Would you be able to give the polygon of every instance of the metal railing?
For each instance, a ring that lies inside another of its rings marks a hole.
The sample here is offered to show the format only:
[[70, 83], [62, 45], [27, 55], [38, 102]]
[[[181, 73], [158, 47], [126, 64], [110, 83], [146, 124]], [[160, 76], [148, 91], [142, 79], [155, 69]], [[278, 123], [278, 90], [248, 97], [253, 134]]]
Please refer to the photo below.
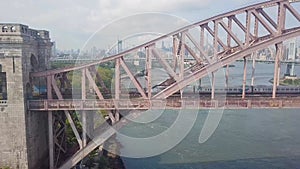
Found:
[[207, 100], [209, 99], [195, 100], [190, 99], [188, 100], [173, 99], [161, 100], [134, 99], [114, 100], [110, 99], [102, 100], [32, 100], [28, 101], [28, 109], [33, 111], [37, 110], [41, 111], [70, 110], [112, 110], [116, 109], [125, 110], [130, 110], [137, 109], [141, 110], [150, 109], [239, 109], [262, 108], [300, 108], [300, 97], [298, 98], [269, 99], [263, 98], [259, 99], [255, 98], [256, 99], [238, 99], [216, 100]]

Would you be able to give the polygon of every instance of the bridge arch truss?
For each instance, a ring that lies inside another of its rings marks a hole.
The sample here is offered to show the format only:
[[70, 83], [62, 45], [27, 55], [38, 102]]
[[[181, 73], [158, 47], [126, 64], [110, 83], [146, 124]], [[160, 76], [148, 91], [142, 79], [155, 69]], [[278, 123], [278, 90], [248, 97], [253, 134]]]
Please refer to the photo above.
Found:
[[[106, 57], [94, 62], [73, 67], [31, 73], [32, 78], [47, 78], [47, 100], [37, 102], [33, 101], [29, 103], [29, 109], [48, 111], [49, 115], [49, 137], [53, 139], [53, 127], [51, 126], [53, 116], [52, 112], [49, 108], [50, 103], [58, 102], [65, 100], [63, 93], [63, 88], [69, 83], [66, 74], [75, 71], [80, 71], [82, 75], [81, 82], [81, 100], [86, 100], [86, 85], [88, 82], [96, 96], [98, 101], [110, 101], [111, 104], [107, 104], [107, 109], [115, 112], [109, 114], [111, 121], [115, 122], [119, 120], [119, 116], [116, 110], [119, 106], [114, 104], [120, 100], [122, 92], [120, 88], [121, 78], [120, 69], [123, 69], [126, 74], [134, 85], [140, 97], [136, 99], [145, 100], [154, 100], [165, 99], [192, 83], [202, 78], [211, 74], [213, 78], [216, 71], [242, 58], [245, 64], [244, 73], [246, 75], [246, 68], [247, 58], [257, 51], [268, 47], [274, 45], [276, 50], [275, 57], [273, 90], [272, 97], [276, 99], [276, 90], [279, 79], [281, 57], [283, 53], [283, 41], [300, 36], [300, 18], [299, 9], [295, 8], [295, 4], [299, 5], [299, 1], [279, 0], [273, 0], [249, 6], [223, 14], [192, 24], [148, 42], [111, 56]], [[78, 142], [79, 151], [63, 164], [60, 168], [70, 168], [80, 161], [87, 153], [91, 151], [103, 141], [88, 143], [85, 134], [80, 135], [74, 124], [71, 114], [71, 110], [62, 109], [66, 118], [70, 123]], [[98, 65], [107, 62], [115, 62], [114, 90], [111, 94], [111, 98], [107, 99], [98, 87], [106, 88], [101, 77], [94, 68]], [[126, 63], [126, 58], [138, 51], [143, 51], [146, 57], [145, 60], [146, 84], [142, 85], [141, 83]], [[152, 92], [152, 79], [151, 71], [153, 58], [165, 69], [170, 78], [165, 81], [169, 86], [156, 93]], [[173, 46], [172, 57], [171, 63], [164, 57], [157, 45], [164, 40], [169, 40]], [[55, 168], [54, 160], [57, 155], [53, 151], [53, 147], [58, 146], [50, 139], [49, 147], [50, 149], [50, 167]], [[288, 27], [287, 16], [292, 17], [296, 22], [292, 27]], [[243, 89], [242, 97], [245, 99], [246, 77], [244, 74]], [[192, 59], [194, 64], [185, 67], [185, 60]], [[272, 8], [276, 13], [276, 17], [271, 16], [267, 11]], [[211, 96], [214, 100], [214, 84], [213, 82]], [[133, 107], [129, 108], [146, 109], [149, 107]], [[85, 121], [83, 121], [82, 128], [86, 127]], [[78, 152], [86, 152], [81, 156]], [[83, 118], [86, 113], [83, 111]], [[79, 105], [78, 110], [82, 110]], [[212, 78], [212, 82], [216, 81]], [[239, 34], [236, 33], [238, 29]]]

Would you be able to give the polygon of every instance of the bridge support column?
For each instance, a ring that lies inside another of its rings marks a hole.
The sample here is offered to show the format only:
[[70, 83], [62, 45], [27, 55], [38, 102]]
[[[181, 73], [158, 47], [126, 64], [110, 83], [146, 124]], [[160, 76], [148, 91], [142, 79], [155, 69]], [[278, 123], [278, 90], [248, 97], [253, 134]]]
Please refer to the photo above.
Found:
[[[152, 71], [151, 73], [152, 65], [152, 58], [150, 52], [151, 48], [150, 50], [150, 47], [146, 47], [146, 71], [147, 79], [146, 83], [147, 89], [147, 95], [149, 99], [152, 97], [152, 93], [151, 95], [152, 89]], [[176, 59], [176, 54], [175, 57], [174, 59]], [[174, 36], [173, 38], [175, 39]], [[177, 49], [172, 49], [175, 50]]]
[[[120, 59], [116, 59], [115, 66], [115, 100], [117, 100], [117, 102], [120, 98], [120, 67], [121, 63]], [[113, 124], [119, 120], [119, 112], [116, 110], [115, 112], [111, 111], [109, 112], [109, 116], [111, 120], [112, 124]]]
[[[81, 111], [82, 125], [82, 146], [85, 147], [87, 143], [86, 130], [87, 132], [86, 117], [86, 111]], [[82, 85], [81, 83], [82, 91], [82, 99], [83, 101], [86, 100], [86, 69], [82, 69]]]
[[273, 86], [272, 98], [276, 98], [277, 85], [279, 80], [278, 77], [279, 72], [280, 74], [279, 69], [279, 63], [280, 65], [279, 59], [282, 54], [283, 44], [281, 43], [283, 42], [279, 43], [275, 45], [276, 49], [275, 63], [274, 67], [274, 71]]
[[226, 69], [225, 80], [225, 87], [228, 88], [229, 86], [229, 65], [226, 65]]
[[187, 33], [183, 32], [181, 34], [181, 43], [180, 58], [180, 64], [179, 66], [180, 70], [179, 78], [181, 81], [184, 77], [184, 65], [185, 49], [185, 42], [186, 44], [185, 39], [186, 34]]
[[256, 54], [258, 53], [254, 52], [252, 56], [252, 68], [251, 83], [251, 88], [253, 89], [255, 77], [254, 78], [255, 74], [256, 60], [255, 61], [256, 57]]
[[[48, 138], [49, 144], [48, 142], [49, 150], [49, 169], [54, 169], [54, 148], [53, 125], [53, 115], [52, 111], [48, 111]], [[51, 76], [47, 76], [47, 96], [48, 100], [52, 99], [53, 98], [52, 93], [52, 88], [51, 81], [52, 83], [52, 78]]]
[[176, 36], [173, 36], [173, 58], [174, 60], [173, 65], [174, 71], [176, 71], [177, 65], [177, 51], [178, 47], [177, 42], [178, 44]]
[[84, 148], [87, 144], [87, 122], [86, 118], [87, 119], [86, 115], [86, 111], [82, 111], [82, 144]]
[[212, 72], [212, 83], [211, 96], [212, 101], [215, 97], [215, 72]]
[[243, 81], [242, 96], [243, 100], [244, 99], [246, 94], [245, 90], [246, 88], [246, 82], [247, 78], [246, 80], [247, 76], [247, 61], [245, 56], [244, 58], [244, 70], [243, 74], [244, 72], [243, 77]]
[[54, 146], [53, 131], [53, 118], [52, 111], [48, 111], [48, 129], [49, 145], [49, 169], [54, 169]]
[[[181, 81], [184, 77], [184, 65], [185, 49], [185, 39], [186, 33], [184, 32], [182, 32], [180, 36], [180, 42], [178, 46], [179, 46], [179, 50], [177, 52], [179, 55], [178, 61], [176, 62], [178, 62], [179, 72], [178, 76]], [[181, 89], [180, 92], [181, 100], [183, 96], [183, 89]], [[176, 72], [176, 67], [174, 68], [175, 72]]]
[[277, 86], [281, 85], [280, 84], [280, 79], [281, 65], [281, 61], [280, 60], [282, 59], [279, 59], [278, 64], [278, 71], [277, 82]]
[[[204, 44], [205, 46], [204, 41], [204, 37], [205, 39], [204, 32], [204, 27], [200, 27], [200, 45], [199, 43], [200, 47], [200, 48], [204, 49]], [[198, 82], [199, 84], [198, 85], [198, 89], [202, 88], [201, 87], [201, 82], [202, 84], [201, 79], [201, 77]], [[200, 50], [199, 52], [199, 56], [202, 56], [202, 54]]]
[[115, 99], [118, 100], [120, 99], [120, 59], [116, 59], [115, 68]]

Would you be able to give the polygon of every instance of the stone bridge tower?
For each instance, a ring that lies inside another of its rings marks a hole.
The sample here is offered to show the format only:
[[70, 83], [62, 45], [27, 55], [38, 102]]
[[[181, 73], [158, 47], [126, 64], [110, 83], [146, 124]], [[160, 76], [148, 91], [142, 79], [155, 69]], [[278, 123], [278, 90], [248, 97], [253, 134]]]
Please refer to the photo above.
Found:
[[34, 30], [25, 25], [20, 24], [0, 23], [0, 167], [18, 168], [22, 169], [31, 168], [47, 168], [48, 160], [48, 143], [47, 114], [36, 112], [28, 112], [26, 103], [28, 99], [32, 98], [33, 92], [34, 79], [30, 79], [29, 73], [35, 71], [41, 71], [46, 69], [50, 66], [48, 64], [51, 54], [52, 41], [50, 41], [49, 32], [44, 30]]

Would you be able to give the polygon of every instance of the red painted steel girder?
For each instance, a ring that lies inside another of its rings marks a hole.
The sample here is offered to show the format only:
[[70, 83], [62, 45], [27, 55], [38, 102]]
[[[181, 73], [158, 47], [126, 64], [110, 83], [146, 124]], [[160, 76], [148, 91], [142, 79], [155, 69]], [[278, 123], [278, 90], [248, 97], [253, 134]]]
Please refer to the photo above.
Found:
[[194, 82], [202, 77], [206, 76], [209, 72], [213, 72], [219, 69], [219, 68], [234, 62], [236, 60], [245, 56], [249, 55], [254, 52], [258, 50], [263, 49], [273, 44], [279, 43], [286, 39], [289, 39], [295, 37], [300, 36], [300, 28], [296, 29], [298, 30], [293, 30], [289, 32], [289, 31], [280, 36], [263, 41], [261, 43], [257, 43], [254, 45], [244, 50], [239, 51], [230, 55], [226, 57], [221, 60], [216, 61], [216, 62], [201, 69], [195, 72], [194, 72], [180, 81], [175, 83], [174, 83], [154, 96], [152, 97], [155, 99], [161, 99], [166, 98], [183, 88], [187, 85]]
[[[288, 7], [295, 16], [300, 22], [300, 15], [290, 5], [290, 3], [298, 2], [299, 1], [279, 0], [273, 0], [271, 1], [263, 2], [261, 3], [249, 6], [235, 10], [222, 14], [215, 16], [210, 18], [187, 26], [177, 30], [153, 40], [140, 45], [115, 55], [103, 58], [97, 62], [85, 64], [74, 67], [70, 67], [59, 69], [51, 70], [40, 72], [35, 72], [31, 73], [32, 78], [33, 77], [43, 77], [60, 73], [72, 71], [81, 69], [107, 62], [112, 61], [134, 51], [139, 50], [137, 49], [148, 47], [163, 39], [173, 36], [180, 33], [188, 31], [190, 29], [200, 26], [204, 26], [211, 22], [222, 20], [224, 18], [234, 17], [236, 15], [247, 12], [248, 11], [256, 11], [253, 13], [257, 14], [256, 10], [260, 10], [266, 8], [278, 5], [282, 2], [287, 9]], [[251, 34], [248, 36], [252, 36]], [[269, 22], [273, 23], [272, 21]], [[261, 21], [264, 22], [266, 21]]]

